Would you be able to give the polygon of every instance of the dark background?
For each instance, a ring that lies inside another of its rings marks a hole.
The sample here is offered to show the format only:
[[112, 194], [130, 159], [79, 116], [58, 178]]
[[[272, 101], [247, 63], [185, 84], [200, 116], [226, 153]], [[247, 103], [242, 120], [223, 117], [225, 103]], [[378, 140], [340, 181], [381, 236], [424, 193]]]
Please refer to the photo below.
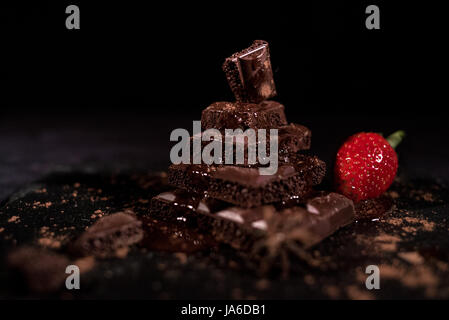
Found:
[[[199, 120], [202, 109], [215, 101], [233, 99], [221, 68], [224, 58], [247, 46], [255, 39], [269, 40], [278, 95], [275, 99], [284, 103], [289, 121], [308, 125], [313, 131], [313, 151], [330, 163], [342, 139], [358, 131], [373, 131], [388, 134], [398, 129], [406, 129], [408, 137], [398, 149], [401, 165], [409, 174], [444, 180], [449, 179], [446, 102], [447, 80], [444, 10], [436, 5], [406, 2], [321, 1], [291, 2], [234, 2], [218, 1], [202, 3], [182, 2], [159, 3], [130, 1], [73, 1], [1, 2], [0, 11], [2, 85], [0, 90], [0, 197], [6, 196], [16, 187], [52, 170], [81, 165], [112, 167], [139, 167], [153, 170], [165, 168], [169, 162], [169, 133], [177, 127], [191, 128], [192, 120]], [[366, 30], [365, 25], [365, 8], [369, 3], [380, 6], [381, 30]], [[66, 30], [65, 6], [78, 3], [81, 13], [81, 30]]]

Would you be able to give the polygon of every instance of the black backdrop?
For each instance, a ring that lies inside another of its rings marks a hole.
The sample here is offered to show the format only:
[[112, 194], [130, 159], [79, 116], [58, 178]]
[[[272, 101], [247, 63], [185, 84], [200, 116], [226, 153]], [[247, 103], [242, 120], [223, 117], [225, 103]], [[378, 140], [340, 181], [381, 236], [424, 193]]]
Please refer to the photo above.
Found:
[[[223, 1], [206, 4], [197, 4], [189, 2], [158, 4], [127, 1], [112, 2], [108, 1], [40, 1], [29, 4], [5, 4], [2, 0], [1, 14], [2, 32], [3, 74], [7, 81], [3, 99], [11, 110], [18, 106], [61, 113], [73, 111], [110, 111], [112, 106], [158, 114], [176, 111], [194, 114], [213, 101], [232, 98], [220, 67], [224, 58], [260, 38], [270, 42], [280, 101], [285, 102], [289, 112], [296, 114], [356, 114], [373, 115], [385, 113], [397, 115], [423, 115], [422, 107], [436, 112], [435, 97], [446, 87], [437, 76], [444, 74], [440, 60], [446, 55], [443, 50], [446, 34], [442, 29], [444, 22], [439, 16], [444, 10], [435, 6], [405, 2], [394, 3], [353, 1], [339, 4], [334, 1], [305, 1], [294, 5], [275, 1], [234, 3]], [[65, 8], [68, 3], [79, 4], [81, 12], [81, 30], [66, 30], [65, 25]], [[381, 30], [366, 30], [365, 25], [365, 7], [372, 3], [378, 4], [381, 14]]]
[[[279, 95], [276, 99], [285, 104], [288, 120], [308, 125], [313, 131], [313, 150], [329, 162], [342, 140], [350, 134], [363, 130], [389, 133], [399, 128], [407, 130], [408, 138], [399, 151], [403, 166], [418, 174], [448, 177], [447, 118], [445, 111], [447, 84], [444, 14], [443, 8], [423, 2], [346, 1], [254, 2], [215, 1], [203, 3], [183, 2], [145, 3], [134, 1], [74, 1], [2, 2], [0, 11], [2, 68], [1, 110], [2, 141], [12, 141], [24, 132], [38, 133], [47, 132], [60, 138], [50, 149], [62, 151], [56, 157], [61, 162], [77, 153], [83, 158], [78, 143], [92, 146], [85, 155], [103, 145], [106, 162], [110, 151], [140, 141], [136, 149], [145, 148], [138, 156], [168, 164], [169, 132], [176, 127], [191, 128], [191, 121], [200, 119], [201, 110], [214, 101], [233, 99], [220, 67], [224, 58], [250, 44], [255, 38], [270, 41], [273, 66]], [[65, 6], [78, 3], [81, 11], [81, 30], [66, 30], [65, 25]], [[369, 3], [380, 6], [381, 30], [365, 29], [365, 9]], [[28, 150], [27, 144], [44, 142], [20, 141], [5, 152]], [[82, 142], [75, 142], [64, 136], [66, 127], [78, 133]], [[24, 152], [20, 153], [22, 158], [37, 157]], [[92, 134], [80, 134], [94, 132], [101, 135], [101, 139]]]

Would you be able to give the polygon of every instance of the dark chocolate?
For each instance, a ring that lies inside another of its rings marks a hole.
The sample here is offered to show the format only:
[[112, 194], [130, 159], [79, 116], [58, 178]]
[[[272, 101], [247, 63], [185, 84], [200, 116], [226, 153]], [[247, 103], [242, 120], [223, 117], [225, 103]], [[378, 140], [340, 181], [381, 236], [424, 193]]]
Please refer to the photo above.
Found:
[[[162, 201], [158, 211], [159, 215], [155, 214], [148, 217], [138, 217], [142, 222], [145, 235], [143, 239], [139, 244], [139, 248], [144, 248], [153, 251], [159, 251], [192, 253], [206, 250], [217, 247], [217, 243], [211, 234], [199, 228], [197, 222], [190, 223], [195, 221], [186, 214], [181, 213], [181, 208], [174, 206], [171, 209], [175, 208], [175, 212], [170, 210], [164, 212], [162, 208], [169, 209]], [[188, 213], [190, 208], [183, 206], [183, 210]], [[168, 219], [169, 216], [177, 218], [174, 219]], [[156, 212], [156, 207], [153, 208]], [[187, 217], [190, 221], [186, 220]]]
[[[244, 234], [255, 234], [255, 238], [259, 238], [262, 230], [262, 237], [272, 234], [284, 234], [288, 236], [294, 235], [294, 240], [299, 242], [306, 248], [310, 247], [320, 242], [340, 228], [352, 222], [354, 218], [354, 206], [351, 200], [339, 194], [334, 193], [330, 193], [326, 195], [313, 198], [306, 202], [306, 208], [300, 206], [296, 206], [278, 211], [275, 207], [270, 205], [257, 208], [245, 209], [234, 207], [217, 212], [215, 215], [220, 218], [240, 225], [245, 230]], [[221, 239], [225, 240], [230, 237], [231, 244], [236, 243], [232, 236], [221, 235]], [[245, 235], [245, 238], [246, 243], [249, 241]], [[218, 233], [221, 231], [217, 230], [214, 232]]]
[[[164, 192], [152, 198], [151, 203], [152, 212], [164, 212], [163, 216], [158, 214], [157, 219], [161, 221], [173, 221], [173, 217], [175, 216], [176, 220], [186, 222], [193, 216], [190, 214], [194, 214], [194, 220], [197, 219], [196, 213], [206, 214], [215, 212], [231, 206], [231, 204], [209, 197], [207, 194], [199, 194], [191, 193], [181, 189], [178, 189], [170, 191]], [[163, 206], [165, 208], [159, 208]]]
[[276, 96], [276, 91], [271, 64], [268, 42], [261, 40], [255, 40], [251, 46], [241, 51], [234, 54], [225, 60], [222, 68], [226, 75], [227, 80], [233, 93], [237, 101], [258, 103], [262, 101]]
[[[185, 222], [198, 219], [198, 213], [203, 214], [211, 214], [233, 206], [232, 204], [212, 198], [207, 194], [196, 194], [180, 189], [173, 190], [164, 192], [152, 198], [150, 208], [151, 206], [151, 217], [156, 217], [158, 221], [172, 222], [176, 220]], [[302, 196], [293, 195], [284, 200], [273, 204], [278, 211], [296, 206], [304, 206], [307, 200], [322, 193], [311, 190], [301, 197]]]
[[249, 168], [227, 165], [190, 165], [186, 164], [170, 165], [168, 173], [169, 183], [173, 186], [195, 193], [206, 193], [211, 197], [238, 205], [244, 207], [253, 207], [288, 199], [292, 194], [300, 196], [305, 194], [309, 191], [310, 187], [321, 183], [325, 173], [325, 166], [324, 162], [315, 157], [297, 155], [297, 161], [293, 163], [279, 165], [277, 173], [273, 175], [260, 175], [258, 168]]
[[[310, 130], [306, 127], [295, 123], [291, 123], [290, 125], [284, 126], [279, 127], [278, 131], [278, 135], [279, 155], [295, 153], [299, 151], [306, 150], [310, 149], [311, 145], [311, 139], [312, 135]], [[269, 141], [267, 138], [267, 142]]]
[[104, 258], [111, 257], [116, 255], [117, 250], [124, 248], [128, 248], [131, 245], [137, 243], [143, 239], [143, 232], [140, 221], [133, 216], [122, 212], [119, 212], [114, 214], [102, 217], [84, 232], [76, 241], [73, 248], [76, 253], [83, 255], [93, 255], [97, 257]]
[[273, 233], [285, 234], [294, 231], [296, 241], [300, 242], [306, 248], [315, 245], [342, 227], [352, 222], [354, 218], [354, 206], [351, 200], [339, 194], [333, 193], [329, 193], [306, 200], [298, 201], [295, 206], [285, 209], [270, 205], [247, 209], [239, 207], [228, 207], [222, 210], [212, 211], [212, 208], [201, 209], [185, 208], [183, 212], [173, 215], [170, 209], [173, 205], [173, 199], [162, 194], [153, 198], [151, 212], [155, 217], [166, 216], [178, 220], [179, 214], [188, 215], [197, 219], [203, 229], [209, 231], [220, 241], [231, 244], [235, 248], [247, 250], [257, 241]]
[[202, 130], [213, 128], [220, 130], [229, 129], [240, 129], [245, 130], [249, 128], [258, 129], [276, 129], [287, 124], [287, 120], [285, 114], [283, 105], [274, 101], [264, 101], [258, 104], [234, 102], [215, 102], [203, 110], [201, 120]]
[[[311, 132], [307, 127], [296, 124], [292, 124], [280, 127], [278, 130], [278, 146], [279, 162], [283, 163], [287, 163], [291, 162], [290, 157], [295, 157], [297, 152], [310, 149], [311, 141]], [[265, 166], [260, 164], [256, 157], [256, 163], [248, 163], [248, 156], [249, 146], [252, 146], [255, 153], [260, 145], [258, 138], [257, 131], [253, 142], [249, 142], [247, 138], [242, 139], [243, 142], [233, 139], [233, 146], [232, 153], [233, 164], [254, 167]], [[221, 132], [221, 136], [215, 137], [207, 141], [201, 141], [202, 148], [198, 151], [201, 153], [205, 146], [214, 141], [218, 141], [221, 145], [221, 164], [224, 164], [226, 156], [225, 150], [225, 134]], [[236, 156], [238, 148], [244, 151], [243, 163], [237, 163], [237, 156]], [[268, 155], [270, 148], [270, 134], [267, 130], [266, 143], [266, 148]], [[191, 143], [190, 150], [195, 153], [193, 146], [193, 136], [190, 142]], [[196, 137], [201, 140], [201, 134]]]
[[330, 193], [326, 195], [313, 198], [307, 201], [306, 207], [308, 214], [307, 216], [310, 221], [307, 222], [307, 229], [310, 236], [302, 241], [306, 246], [310, 246], [316, 244], [336, 231], [337, 229], [350, 223], [354, 220], [355, 212], [353, 201], [340, 194], [336, 193]]

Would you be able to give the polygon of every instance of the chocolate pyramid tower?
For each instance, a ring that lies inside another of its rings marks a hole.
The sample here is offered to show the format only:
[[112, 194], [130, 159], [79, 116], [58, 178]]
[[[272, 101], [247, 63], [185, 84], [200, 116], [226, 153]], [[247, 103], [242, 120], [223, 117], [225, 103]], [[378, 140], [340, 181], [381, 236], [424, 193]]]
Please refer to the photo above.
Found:
[[259, 164], [249, 164], [247, 157], [242, 164], [227, 165], [223, 163], [217, 164], [173, 164], [169, 167], [168, 174], [169, 183], [174, 187], [173, 191], [163, 193], [153, 198], [151, 204], [151, 214], [157, 219], [178, 221], [188, 219], [193, 220], [220, 240], [226, 242], [239, 249], [252, 249], [257, 241], [265, 239], [272, 233], [282, 233], [290, 235], [293, 240], [306, 248], [319, 242], [341, 227], [353, 221], [354, 215], [354, 206], [351, 200], [337, 193], [319, 192], [314, 190], [323, 180], [326, 169], [325, 163], [315, 156], [306, 155], [303, 151], [311, 149], [311, 130], [301, 125], [287, 122], [283, 105], [269, 99], [277, 95], [271, 65], [268, 42], [258, 40], [246, 49], [236, 53], [224, 61], [223, 69], [236, 101], [232, 102], [215, 102], [203, 110], [201, 120], [202, 130], [216, 129], [222, 132], [226, 129], [278, 129], [278, 168], [276, 173], [271, 175], [260, 175]]

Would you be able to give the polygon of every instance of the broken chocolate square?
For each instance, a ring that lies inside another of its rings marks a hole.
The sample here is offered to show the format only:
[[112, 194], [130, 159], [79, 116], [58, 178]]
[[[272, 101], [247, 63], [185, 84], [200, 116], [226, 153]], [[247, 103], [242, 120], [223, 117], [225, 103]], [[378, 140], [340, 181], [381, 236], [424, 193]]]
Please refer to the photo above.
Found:
[[256, 129], [276, 129], [287, 124], [287, 120], [285, 114], [283, 105], [274, 101], [264, 101], [258, 104], [235, 102], [215, 102], [202, 111], [201, 123], [203, 131], [204, 130], [212, 128], [220, 130], [229, 129], [240, 129], [245, 130], [249, 128]]
[[120, 212], [107, 216], [101, 218], [84, 232], [76, 241], [74, 245], [75, 252], [82, 255], [93, 255], [102, 258], [117, 256], [117, 250], [126, 249], [131, 245], [135, 244], [141, 241], [143, 237], [143, 230], [141, 226], [141, 222], [133, 216], [122, 212]]
[[[212, 233], [218, 240], [229, 244], [238, 249], [247, 250], [251, 249], [255, 242], [275, 234], [292, 237], [291, 241], [296, 241], [306, 248], [313, 246], [326, 238], [337, 230], [353, 221], [355, 212], [353, 202], [342, 195], [335, 193], [325, 193], [306, 199], [296, 198], [295, 202], [290, 202], [291, 208], [286, 204], [280, 204], [268, 205], [247, 209], [240, 207], [226, 206], [220, 207], [207, 206], [205, 200], [199, 200], [196, 206], [179, 206], [180, 202], [189, 197], [189, 192], [176, 191], [158, 195], [152, 199], [151, 215], [156, 218], [174, 219], [187, 216], [191, 219], [196, 219], [202, 228]], [[182, 198], [175, 196], [175, 193], [183, 194]], [[196, 194], [194, 199], [201, 199]]]
[[268, 42], [261, 40], [255, 40], [251, 46], [241, 51], [234, 54], [230, 57], [226, 59], [223, 65], [223, 70], [233, 93], [237, 101], [257, 103], [275, 96], [276, 92], [271, 64]]
[[248, 168], [231, 165], [209, 165], [178, 164], [169, 166], [168, 178], [171, 185], [191, 192], [201, 194], [206, 193], [211, 197], [246, 208], [255, 207], [288, 199], [293, 194], [299, 196], [306, 194], [311, 187], [320, 183], [325, 176], [325, 163], [316, 157], [296, 155], [295, 162], [280, 165], [275, 175], [261, 175], [257, 168]]

